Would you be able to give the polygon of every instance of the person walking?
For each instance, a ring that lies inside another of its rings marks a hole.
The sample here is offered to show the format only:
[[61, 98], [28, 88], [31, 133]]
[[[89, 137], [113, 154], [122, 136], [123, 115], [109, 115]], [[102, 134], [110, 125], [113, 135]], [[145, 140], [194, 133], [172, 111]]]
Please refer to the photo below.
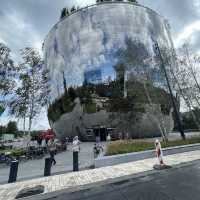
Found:
[[110, 134], [108, 134], [106, 139], [108, 143], [109, 142], [111, 141], [111, 138]]
[[75, 136], [73, 139], [72, 148], [73, 152], [79, 152], [80, 150], [80, 142], [78, 136]]
[[48, 148], [49, 146], [49, 150], [51, 161], [51, 165], [53, 163], [55, 166], [56, 162], [55, 157], [56, 149], [56, 145], [54, 139], [50, 139], [49, 141]]

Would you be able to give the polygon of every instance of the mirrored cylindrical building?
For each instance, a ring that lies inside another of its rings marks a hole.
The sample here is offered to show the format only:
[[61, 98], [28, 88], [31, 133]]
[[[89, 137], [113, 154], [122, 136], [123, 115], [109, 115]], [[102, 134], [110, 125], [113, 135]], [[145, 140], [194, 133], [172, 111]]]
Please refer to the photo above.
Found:
[[101, 3], [77, 10], [60, 20], [51, 30], [47, 36], [44, 43], [45, 63], [50, 75], [50, 85], [51, 89], [50, 98], [50, 105], [48, 111], [48, 116], [51, 126], [59, 137], [79, 135], [82, 139], [89, 140], [93, 140], [96, 136], [100, 136], [101, 140], [105, 140], [106, 135], [110, 133], [114, 137], [120, 137], [125, 135], [133, 138], [160, 135], [162, 131], [170, 131], [173, 127], [172, 108], [169, 94], [166, 84], [166, 80], [159, 62], [155, 57], [154, 48], [154, 41], [158, 41], [160, 47], [168, 49], [173, 49], [173, 45], [170, 38], [169, 28], [165, 19], [149, 8], [134, 3], [122, 2], [107, 2]]

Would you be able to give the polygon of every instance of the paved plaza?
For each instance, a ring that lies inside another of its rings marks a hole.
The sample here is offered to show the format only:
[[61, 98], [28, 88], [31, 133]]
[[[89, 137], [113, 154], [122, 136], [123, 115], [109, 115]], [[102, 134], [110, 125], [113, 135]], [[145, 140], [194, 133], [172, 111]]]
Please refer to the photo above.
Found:
[[[99, 168], [98, 169], [79, 171], [81, 172], [75, 172], [59, 175], [48, 177], [31, 180], [27, 181], [3, 185], [0, 186], [0, 199], [5, 199], [9, 200], [14, 199], [19, 191], [26, 187], [33, 187], [38, 185], [42, 185], [46, 188], [43, 195], [46, 195], [40, 197], [45, 197], [44, 199], [52, 198], [57, 196], [59, 190], [65, 192], [70, 189], [76, 190], [80, 190], [84, 186], [96, 184], [101, 182], [108, 183], [113, 181], [117, 178], [123, 177], [127, 177], [141, 173], [148, 172], [153, 170], [153, 164], [157, 163], [157, 159], [153, 158], [149, 158], [151, 159], [147, 159], [118, 165]], [[196, 150], [198, 151], [193, 151], [171, 155], [165, 157], [165, 162], [169, 165], [174, 166], [179, 164], [193, 161], [200, 160], [200, 150]], [[33, 197], [34, 200], [38, 198]]]
[[[19, 164], [18, 177], [18, 181], [43, 176], [44, 172], [45, 158], [41, 158], [43, 159], [29, 160], [24, 162], [20, 162]], [[57, 154], [55, 158], [56, 158], [57, 163], [56, 165], [52, 167], [52, 174], [65, 173], [68, 171], [72, 171], [73, 167], [72, 165], [73, 161], [73, 154], [71, 148], [71, 144], [68, 149], [68, 151], [67, 151]], [[94, 143], [84, 142], [86, 143], [81, 143], [81, 150], [79, 155], [79, 159], [80, 169], [86, 169], [93, 165], [94, 165], [94, 156], [93, 149]], [[9, 174], [9, 167], [4, 165], [5, 166], [0, 166], [0, 184], [5, 183], [7, 183]], [[106, 147], [106, 143], [102, 143], [103, 146]], [[49, 156], [48, 154], [46, 157]]]

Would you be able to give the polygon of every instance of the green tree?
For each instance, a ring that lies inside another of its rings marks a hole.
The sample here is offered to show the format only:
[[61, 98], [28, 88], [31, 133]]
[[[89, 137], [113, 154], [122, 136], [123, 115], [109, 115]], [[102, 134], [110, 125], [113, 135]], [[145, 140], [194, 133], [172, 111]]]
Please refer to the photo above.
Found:
[[0, 126], [0, 139], [2, 135], [5, 134], [6, 134], [6, 126]]
[[19, 71], [18, 69], [20, 83], [18, 88], [15, 91], [15, 95], [10, 104], [11, 112], [13, 114], [17, 117], [24, 119], [24, 132], [25, 130], [25, 123], [26, 117], [28, 120], [28, 126], [29, 136], [32, 126], [32, 122], [35, 117], [40, 113], [42, 106], [48, 105], [48, 95], [50, 91], [48, 85], [48, 71], [44, 69], [43, 61], [39, 53], [34, 49], [28, 47], [21, 51], [22, 59], [23, 57], [23, 62], [19, 66]]
[[74, 89], [71, 87], [68, 89], [68, 94], [72, 102], [73, 102], [76, 97], [76, 93]]
[[66, 15], [66, 8], [63, 8], [61, 12], [61, 14], [60, 19], [64, 18]]
[[0, 43], [0, 94], [3, 95], [7, 95], [11, 93], [15, 85], [15, 78], [14, 80], [15, 72], [15, 68], [13, 60], [12, 60], [10, 55], [11, 51], [7, 46], [2, 43]]
[[17, 123], [14, 121], [10, 121], [7, 125], [6, 129], [6, 133], [10, 134], [14, 134], [16, 136], [18, 132], [18, 130]]
[[2, 115], [5, 110], [4, 106], [1, 104], [0, 105], [0, 117]]
[[70, 11], [71, 11], [71, 13], [75, 12], [76, 10], [75, 6], [73, 6]]
[[69, 15], [69, 11], [68, 8], [63, 8], [61, 11], [60, 19], [62, 19], [67, 16]]
[[129, 2], [138, 3], [137, 0], [128, 0]]

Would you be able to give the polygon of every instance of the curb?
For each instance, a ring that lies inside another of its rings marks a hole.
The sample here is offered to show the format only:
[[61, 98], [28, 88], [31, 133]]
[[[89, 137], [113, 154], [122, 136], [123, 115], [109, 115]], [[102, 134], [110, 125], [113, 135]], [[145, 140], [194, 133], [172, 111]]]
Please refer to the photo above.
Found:
[[[115, 155], [111, 156], [105, 156], [98, 158], [97, 157], [94, 161], [95, 165], [95, 168], [98, 168], [107, 166], [111, 166], [124, 163], [137, 161], [140, 160], [151, 158], [154, 158], [155, 156], [155, 150], [146, 150], [148, 151], [136, 152], [124, 154]], [[163, 151], [164, 156], [171, 155], [179, 153], [189, 152], [191, 151], [200, 150], [200, 143], [196, 143], [198, 144], [192, 144], [179, 146], [164, 148], [162, 149]]]

